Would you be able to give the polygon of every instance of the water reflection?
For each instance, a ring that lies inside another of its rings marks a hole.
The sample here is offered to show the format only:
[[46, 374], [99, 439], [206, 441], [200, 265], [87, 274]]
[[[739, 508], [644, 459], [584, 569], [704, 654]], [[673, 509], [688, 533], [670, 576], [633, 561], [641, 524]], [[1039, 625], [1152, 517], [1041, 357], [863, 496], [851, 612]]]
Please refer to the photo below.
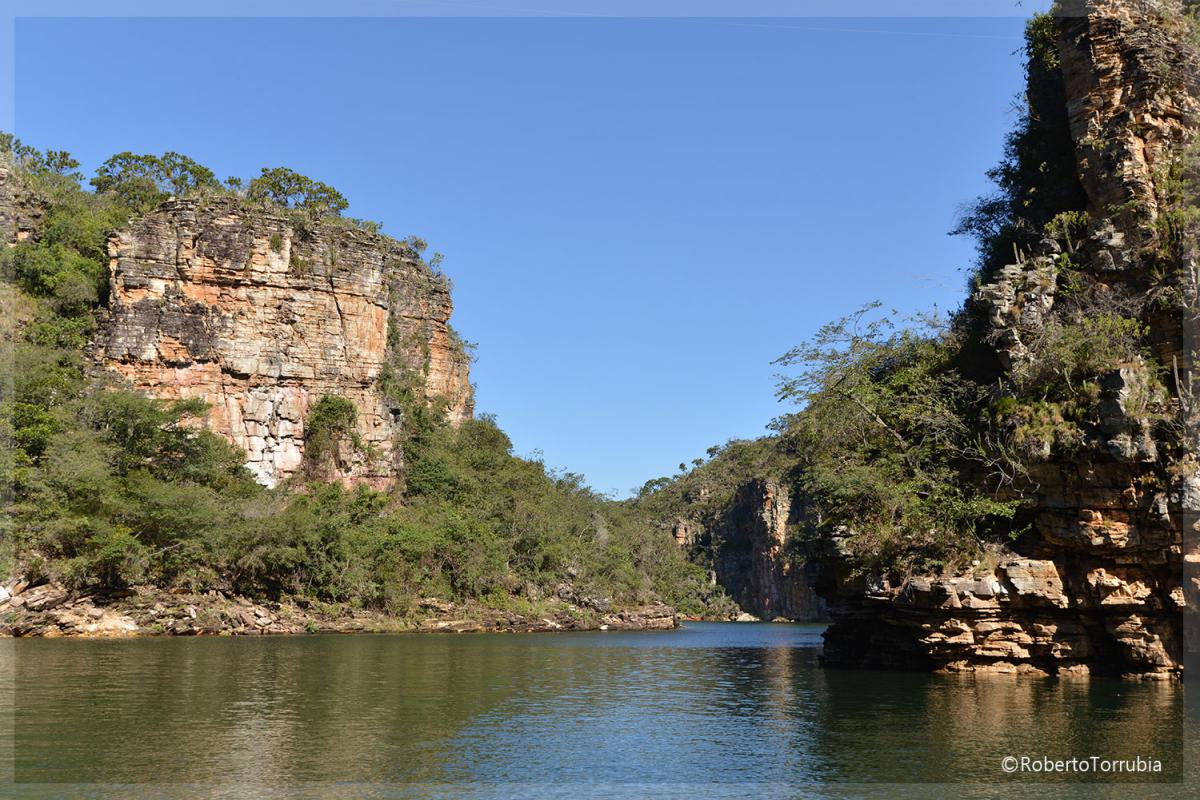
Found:
[[886, 781], [995, 782], [1004, 756], [1062, 759], [1095, 755], [1112, 760], [1144, 756], [1162, 762], [1163, 773], [1150, 775], [1110, 774], [1016, 775], [1014, 779], [1045, 781], [1180, 781], [1182, 774], [1182, 689], [1170, 684], [1121, 682], [1114, 680], [1034, 680], [1004, 675], [954, 676], [895, 675], [881, 681], [878, 673], [828, 671], [824, 675], [827, 681], [819, 724], [815, 727], [826, 761], [837, 764], [833, 776]]
[[[1145, 757], [1162, 761], [1164, 773], [1147, 776], [1085, 776], [1105, 780], [1180, 780], [1183, 694], [1179, 686], [1111, 681], [1041, 681], [1004, 676], [968, 677], [821, 670], [817, 662], [820, 628], [810, 625], [695, 625], [678, 632], [634, 634], [304, 637], [300, 638], [15, 642], [14, 762], [16, 779], [23, 782], [240, 784], [239, 797], [268, 796], [267, 786], [346, 782], [494, 787], [521, 785], [556, 786], [659, 786], [824, 786], [887, 782], [1008, 781], [998, 766], [1003, 755]], [[1080, 776], [1049, 776], [1050, 780], [1078, 781]]]

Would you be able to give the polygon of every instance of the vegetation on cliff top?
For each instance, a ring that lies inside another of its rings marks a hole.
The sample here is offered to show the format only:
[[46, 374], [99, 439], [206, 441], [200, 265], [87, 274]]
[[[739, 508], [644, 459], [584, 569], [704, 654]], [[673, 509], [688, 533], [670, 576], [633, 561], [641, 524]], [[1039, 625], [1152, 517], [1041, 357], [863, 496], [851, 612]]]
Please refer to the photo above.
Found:
[[[104, 164], [86, 192], [76, 162], [63, 152], [40, 153], [9, 138], [3, 142], [21, 198], [30, 199], [40, 217], [34, 236], [0, 250], [0, 302], [5, 318], [0, 430], [4, 504], [0, 573], [16, 569], [95, 590], [111, 590], [141, 582], [267, 597], [292, 596], [407, 613], [422, 596], [478, 601], [497, 607], [528, 611], [566, 582], [577, 595], [610, 599], [618, 606], [661, 599], [686, 612], [700, 613], [712, 593], [703, 576], [645, 516], [589, 490], [579, 476], [548, 471], [541, 462], [513, 456], [511, 442], [489, 417], [455, 427], [397, 376], [390, 388], [408, 423], [402, 447], [406, 466], [402, 490], [391, 493], [313, 481], [267, 490], [253, 481], [238, 450], [193, 422], [206, 411], [198, 402], [163, 403], [128, 391], [92, 366], [85, 352], [107, 295], [107, 234], [164, 197], [235, 191], [217, 184], [211, 171], [178, 153], [155, 157], [120, 154]], [[247, 195], [321, 217], [339, 214], [346, 202], [332, 188], [278, 168], [251, 182]], [[315, 459], [336, 449], [354, 406], [332, 395], [313, 404], [308, 444]]]

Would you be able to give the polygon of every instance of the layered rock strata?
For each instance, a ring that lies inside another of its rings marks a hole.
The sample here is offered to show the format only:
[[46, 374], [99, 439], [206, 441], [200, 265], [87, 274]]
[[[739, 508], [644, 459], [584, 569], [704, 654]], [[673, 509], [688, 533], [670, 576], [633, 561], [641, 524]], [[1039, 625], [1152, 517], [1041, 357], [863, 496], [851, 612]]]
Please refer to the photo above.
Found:
[[[960, 576], [913, 576], [897, 581], [850, 577], [839, 565], [838, 536], [826, 538], [820, 591], [829, 599], [833, 622], [826, 635], [826, 662], [846, 666], [1070, 674], [1108, 672], [1155, 678], [1180, 677], [1183, 663], [1184, 556], [1194, 532], [1198, 491], [1191, 373], [1196, 296], [1196, 254], [1167, 222], [1174, 168], [1195, 140], [1200, 112], [1200, 57], [1179, 1], [1092, 0], [1063, 4], [1057, 19], [1058, 51], [1079, 180], [1087, 199], [1088, 225], [1069, 262], [1112, 294], [1158, 298], [1139, 313], [1151, 347], [1150, 359], [1136, 359], [1098, 377], [1098, 420], [1083, 427], [1069, 453], [1052, 438], [1029, 443], [1029, 472], [1020, 490], [1026, 507], [1020, 519], [1032, 528], [1015, 552], [1001, 547]], [[1046, 241], [1034, 252], [1021, 255], [978, 292], [1004, 371], [1018, 370], [1032, 358], [1026, 344], [1058, 310], [1059, 270], [1066, 262], [1056, 243]]]
[[44, 208], [35, 196], [23, 188], [17, 175], [13, 172], [8, 153], [0, 153], [0, 242], [11, 244], [29, 239], [34, 235], [42, 220]]
[[427, 398], [442, 398], [452, 422], [471, 416], [473, 399], [466, 354], [447, 323], [452, 307], [448, 286], [404, 243], [334, 222], [303, 223], [283, 212], [252, 208], [232, 197], [206, 201], [175, 200], [138, 219], [110, 238], [110, 310], [98, 343], [99, 359], [136, 389], [167, 400], [197, 398], [209, 403], [205, 424], [247, 452], [247, 465], [261, 483], [272, 486], [299, 471], [304, 460], [306, 417], [311, 405], [326, 394], [353, 401], [357, 412], [355, 446], [338, 455], [334, 478], [384, 487], [393, 482], [400, 456], [395, 444], [404, 424], [402, 408], [385, 392], [380, 380], [402, 373], [414, 377]]

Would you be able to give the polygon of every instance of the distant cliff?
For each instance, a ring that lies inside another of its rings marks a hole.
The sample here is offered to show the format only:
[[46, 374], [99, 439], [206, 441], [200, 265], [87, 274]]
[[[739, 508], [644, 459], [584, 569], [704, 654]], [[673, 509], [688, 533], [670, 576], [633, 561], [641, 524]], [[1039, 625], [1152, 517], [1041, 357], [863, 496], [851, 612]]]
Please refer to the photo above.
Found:
[[796, 526], [802, 516], [802, 509], [787, 483], [778, 479], [762, 478], [749, 481], [739, 487], [732, 503], [728, 506], [709, 534], [715, 579], [744, 611], [765, 620], [819, 621], [825, 618], [825, 604], [811, 586], [796, 540]]
[[671, 533], [677, 545], [708, 571], [710, 583], [723, 591], [735, 605], [728, 612], [747, 614], [765, 620], [819, 621], [826, 618], [825, 603], [815, 592], [804, 559], [801, 535], [806, 512], [803, 496], [795, 491], [791, 474], [794, 464], [774, 438], [752, 441], [734, 441], [710, 451], [712, 459], [675, 478], [650, 481], [633, 503]]
[[453, 308], [446, 279], [432, 271], [406, 243], [330, 221], [297, 224], [294, 216], [253, 206], [234, 198], [168, 201], [110, 237], [110, 311], [99, 338], [99, 357], [106, 368], [121, 374], [136, 389], [162, 399], [197, 398], [210, 404], [205, 424], [247, 452], [247, 465], [261, 483], [270, 486], [300, 471], [305, 456], [305, 421], [311, 405], [326, 394], [345, 398], [356, 406], [355, 447], [343, 447], [328, 477], [386, 487], [394, 480], [400, 456], [396, 443], [404, 427], [403, 409], [382, 383], [413, 375], [424, 397], [444, 399], [445, 412], [454, 422], [470, 417], [473, 405], [468, 356], [447, 323]]

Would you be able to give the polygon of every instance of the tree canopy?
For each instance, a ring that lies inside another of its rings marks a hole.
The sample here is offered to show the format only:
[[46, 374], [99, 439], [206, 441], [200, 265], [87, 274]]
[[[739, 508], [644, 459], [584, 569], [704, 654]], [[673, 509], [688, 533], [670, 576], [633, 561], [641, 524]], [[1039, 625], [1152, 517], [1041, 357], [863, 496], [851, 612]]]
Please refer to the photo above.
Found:
[[91, 183], [98, 193], [113, 193], [134, 210], [143, 211], [153, 207], [169, 197], [185, 197], [202, 190], [220, 191], [221, 187], [213, 172], [189, 157], [170, 151], [158, 156], [146, 154], [136, 154], [126, 151], [111, 157], [101, 165]]
[[250, 182], [247, 193], [251, 200], [267, 200], [285, 208], [296, 208], [318, 215], [340, 215], [349, 205], [345, 197], [335, 189], [327, 184], [315, 180], [286, 167], [262, 168], [261, 174]]

